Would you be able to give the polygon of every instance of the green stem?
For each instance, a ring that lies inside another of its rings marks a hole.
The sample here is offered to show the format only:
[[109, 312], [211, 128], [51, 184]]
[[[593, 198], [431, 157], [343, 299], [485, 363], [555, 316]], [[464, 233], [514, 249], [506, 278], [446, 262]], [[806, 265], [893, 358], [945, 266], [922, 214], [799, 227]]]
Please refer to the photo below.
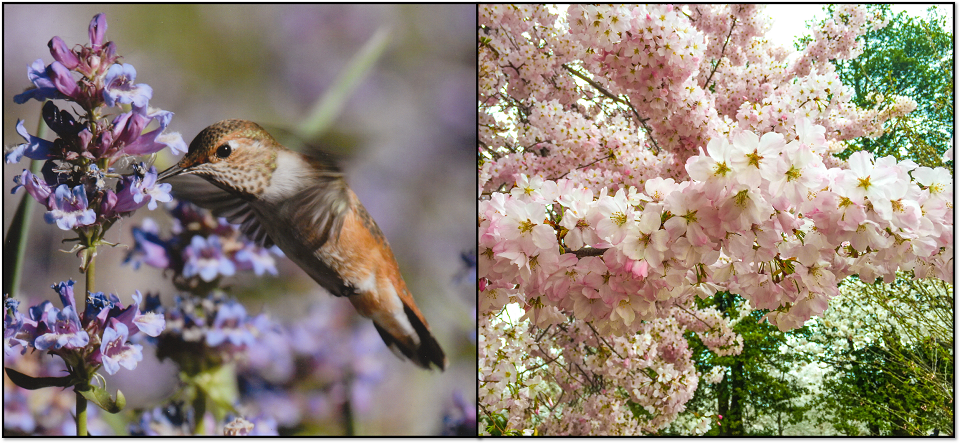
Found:
[[[78, 391], [76, 391], [76, 414], [77, 436], [87, 436], [87, 399]], [[95, 258], [91, 257], [85, 274], [86, 286], [86, 294], [90, 294], [94, 289], [95, 263]], [[86, 310], [86, 303], [87, 295], [83, 297], [84, 302], [83, 309]], [[78, 365], [81, 367], [84, 366], [82, 362]], [[89, 379], [85, 382], [89, 385]], [[83, 388], [88, 388], [88, 386], [83, 386]]]
[[[345, 435], [350, 436], [355, 436], [356, 434], [353, 417], [352, 407], [349, 397], [344, 403], [342, 407], [343, 416], [345, 427]], [[347, 395], [350, 396], [349, 392]]]
[[206, 395], [202, 389], [196, 389], [196, 396], [193, 401], [194, 416], [196, 421], [194, 431], [194, 435], [202, 435], [205, 431], [206, 396]]
[[[88, 295], [94, 292], [95, 270], [95, 255], [90, 255], [85, 275], [86, 281], [86, 294], [84, 297], [84, 311], [86, 307], [86, 299]], [[92, 248], [96, 248], [93, 245]]]
[[76, 400], [76, 418], [77, 436], [88, 436], [87, 425], [87, 399], [78, 391], [75, 392]]
[[342, 406], [342, 411], [345, 428], [345, 435], [350, 436], [355, 436], [356, 432], [351, 401], [351, 394], [352, 374], [346, 377], [346, 382], [347, 386], [346, 393], [346, 399]]

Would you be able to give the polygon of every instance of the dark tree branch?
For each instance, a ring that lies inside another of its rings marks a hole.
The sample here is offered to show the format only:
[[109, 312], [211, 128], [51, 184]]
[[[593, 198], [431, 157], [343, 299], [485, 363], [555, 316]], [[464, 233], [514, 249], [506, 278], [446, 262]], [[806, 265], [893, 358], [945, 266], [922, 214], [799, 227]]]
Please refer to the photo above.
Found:
[[[586, 164], [577, 167], [574, 169], [580, 169], [588, 167], [601, 161], [614, 158], [615, 157], [612, 154], [605, 156]], [[551, 180], [558, 180], [564, 178], [571, 171], [568, 171], [561, 176]]]
[[721, 53], [718, 58], [716, 63], [706, 81], [703, 88], [709, 88], [710, 81], [720, 65], [727, 45], [731, 39], [733, 28], [734, 30], [737, 20], [735, 16], [734, 18], [727, 36], [721, 49]]
[[605, 338], [600, 335], [597, 330], [593, 327], [591, 323], [585, 322], [588, 326], [593, 332], [597, 338], [601, 340], [610, 350], [620, 358], [623, 359], [624, 357], [617, 352], [610, 343], [607, 342]]
[[564, 253], [573, 253], [579, 258], [590, 256], [602, 256], [607, 250], [607, 248], [587, 248], [576, 250], [571, 250], [568, 248], [564, 247]]
[[618, 103], [628, 106], [634, 115], [638, 122], [646, 131], [649, 139], [653, 144], [655, 148], [655, 154], [659, 154], [660, 150], [661, 150], [656, 140], [653, 136], [653, 131], [646, 123], [648, 119], [642, 118], [630, 101], [619, 97], [606, 90], [603, 86], [568, 65], [564, 64], [563, 67], [573, 75], [585, 81], [607, 97]]

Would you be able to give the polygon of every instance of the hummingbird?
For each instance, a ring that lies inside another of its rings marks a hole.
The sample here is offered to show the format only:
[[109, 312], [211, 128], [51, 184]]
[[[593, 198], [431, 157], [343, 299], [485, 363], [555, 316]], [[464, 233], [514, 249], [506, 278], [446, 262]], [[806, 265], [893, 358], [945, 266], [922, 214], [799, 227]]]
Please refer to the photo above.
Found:
[[[266, 247], [275, 245], [314, 280], [333, 295], [349, 300], [361, 316], [371, 319], [385, 343], [396, 355], [426, 369], [434, 365], [442, 370], [446, 367], [446, 358], [401, 276], [399, 268], [389, 244], [376, 223], [347, 184], [341, 172], [325, 158], [304, 155], [284, 147], [259, 125], [249, 121], [235, 119], [221, 121], [202, 130], [189, 145], [188, 152], [178, 163], [159, 174], [158, 179], [172, 181], [175, 196], [211, 210], [214, 214], [240, 225], [242, 232], [259, 245]], [[215, 186], [201, 186], [181, 179], [193, 175]]]

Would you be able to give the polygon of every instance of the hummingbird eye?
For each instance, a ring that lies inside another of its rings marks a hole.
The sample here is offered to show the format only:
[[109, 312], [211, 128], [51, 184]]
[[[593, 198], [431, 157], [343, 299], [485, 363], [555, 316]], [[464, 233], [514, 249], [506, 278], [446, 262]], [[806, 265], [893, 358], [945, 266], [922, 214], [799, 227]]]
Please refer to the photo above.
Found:
[[217, 148], [216, 155], [217, 157], [222, 159], [227, 157], [232, 153], [232, 149], [230, 145], [228, 143], [224, 143], [226, 144], [221, 145]]

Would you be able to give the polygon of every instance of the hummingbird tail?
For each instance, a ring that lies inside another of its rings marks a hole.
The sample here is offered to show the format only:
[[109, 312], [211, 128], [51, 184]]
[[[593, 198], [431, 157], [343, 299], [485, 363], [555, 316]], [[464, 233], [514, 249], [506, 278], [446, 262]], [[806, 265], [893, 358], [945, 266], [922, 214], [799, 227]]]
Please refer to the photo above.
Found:
[[442, 371], [446, 368], [447, 362], [445, 355], [439, 344], [431, 333], [426, 324], [404, 303], [404, 314], [416, 333], [416, 337], [409, 336], [401, 337], [396, 336], [390, 332], [397, 329], [380, 325], [374, 317], [374, 325], [387, 346], [399, 357], [408, 359], [424, 369], [432, 369], [431, 364], [435, 365]]

